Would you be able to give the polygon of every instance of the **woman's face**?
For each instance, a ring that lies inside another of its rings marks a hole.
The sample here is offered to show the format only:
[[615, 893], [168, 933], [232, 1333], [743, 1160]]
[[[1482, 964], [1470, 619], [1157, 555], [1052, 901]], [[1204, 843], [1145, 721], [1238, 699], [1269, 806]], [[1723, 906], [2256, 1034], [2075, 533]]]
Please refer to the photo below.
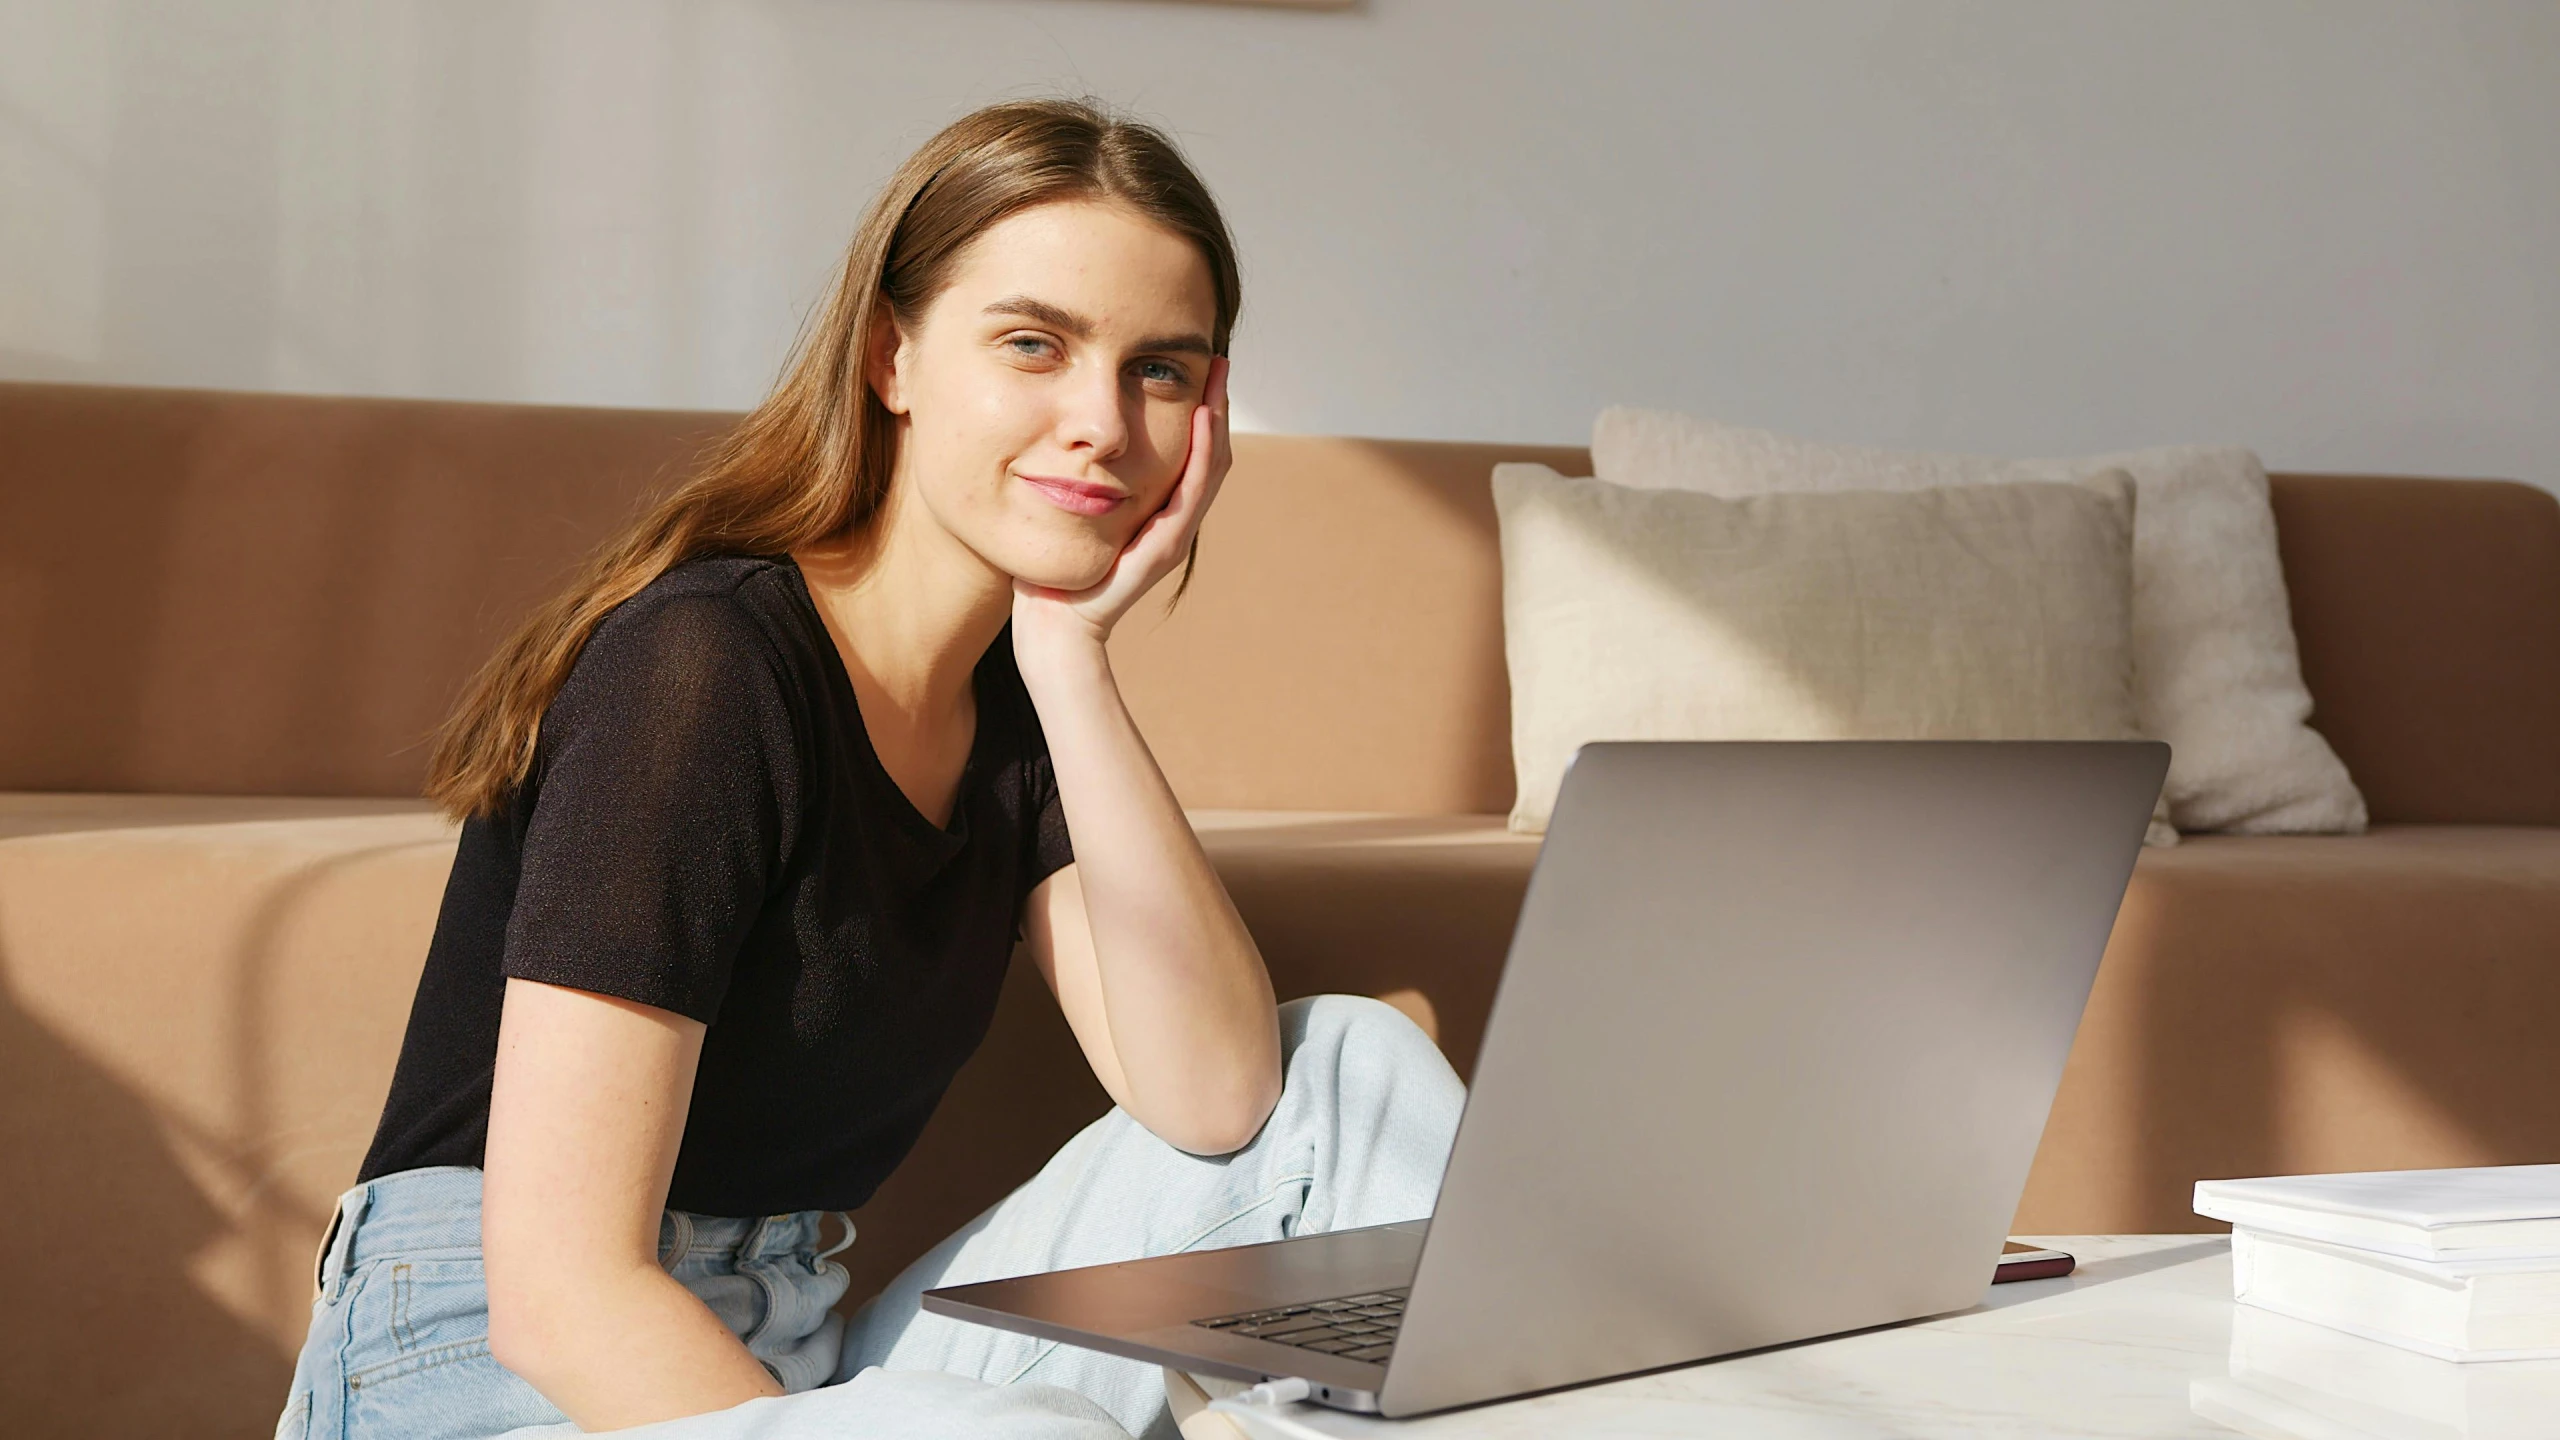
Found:
[[1194, 243], [1116, 205], [1078, 201], [1042, 205], [999, 221], [962, 251], [949, 286], [916, 317], [900, 317], [894, 353], [874, 362], [874, 383], [886, 407], [904, 419], [895, 481], [939, 526], [1001, 572], [1035, 584], [1074, 592], [1104, 579], [1118, 553], [1171, 493], [1187, 455], [1192, 416], [1208, 378], [1216, 300], [1208, 264]]

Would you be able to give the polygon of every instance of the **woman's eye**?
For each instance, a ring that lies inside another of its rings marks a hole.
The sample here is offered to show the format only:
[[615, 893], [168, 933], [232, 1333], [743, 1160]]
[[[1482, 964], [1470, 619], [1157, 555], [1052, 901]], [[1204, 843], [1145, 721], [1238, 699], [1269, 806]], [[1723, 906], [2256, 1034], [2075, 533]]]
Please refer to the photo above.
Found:
[[1046, 337], [1025, 334], [1006, 337], [1003, 343], [1008, 350], [1020, 357], [1032, 359], [1047, 359], [1054, 355], [1056, 347]]
[[1151, 384], [1179, 385], [1186, 379], [1184, 372], [1177, 366], [1165, 361], [1152, 360], [1141, 362], [1138, 368], [1141, 379]]

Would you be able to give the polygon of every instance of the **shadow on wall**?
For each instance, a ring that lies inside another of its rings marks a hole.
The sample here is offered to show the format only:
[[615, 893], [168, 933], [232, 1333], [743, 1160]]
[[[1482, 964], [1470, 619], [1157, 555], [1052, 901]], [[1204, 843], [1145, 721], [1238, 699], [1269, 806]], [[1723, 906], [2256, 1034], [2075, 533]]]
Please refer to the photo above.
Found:
[[[291, 1356], [201, 1294], [184, 1272], [186, 1260], [226, 1230], [226, 1219], [183, 1169], [149, 1105], [37, 1021], [0, 984], [0, 1173], [11, 1177], [12, 1216], [0, 1233], [0, 1272], [9, 1276], [12, 1296], [0, 1345], [0, 1395], [7, 1395], [10, 1432], [30, 1436], [263, 1436], [272, 1422], [245, 1419], [273, 1413], [290, 1382]], [[190, 1351], [183, 1384], [170, 1382], [150, 1349], [116, 1344], [138, 1315], [153, 1333], [181, 1337]], [[94, 1263], [100, 1250], [149, 1253], [162, 1261], [151, 1268]]]

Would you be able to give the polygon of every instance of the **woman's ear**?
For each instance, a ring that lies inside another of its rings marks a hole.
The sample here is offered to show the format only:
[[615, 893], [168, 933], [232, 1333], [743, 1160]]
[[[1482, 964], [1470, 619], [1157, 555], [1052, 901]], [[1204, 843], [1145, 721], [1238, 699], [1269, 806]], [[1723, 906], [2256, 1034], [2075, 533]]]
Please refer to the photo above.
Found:
[[912, 347], [894, 312], [884, 297], [879, 303], [878, 317], [872, 328], [864, 364], [866, 379], [883, 406], [892, 414], [906, 415], [909, 407], [904, 394], [904, 375], [912, 357]]

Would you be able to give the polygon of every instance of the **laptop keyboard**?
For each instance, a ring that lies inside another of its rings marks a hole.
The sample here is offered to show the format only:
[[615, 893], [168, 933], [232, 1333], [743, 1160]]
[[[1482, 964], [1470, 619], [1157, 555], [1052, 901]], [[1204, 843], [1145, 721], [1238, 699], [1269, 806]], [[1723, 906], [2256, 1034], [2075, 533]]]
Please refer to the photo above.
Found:
[[1384, 1362], [1391, 1353], [1406, 1303], [1407, 1290], [1399, 1288], [1192, 1321], [1205, 1328], [1366, 1362]]

